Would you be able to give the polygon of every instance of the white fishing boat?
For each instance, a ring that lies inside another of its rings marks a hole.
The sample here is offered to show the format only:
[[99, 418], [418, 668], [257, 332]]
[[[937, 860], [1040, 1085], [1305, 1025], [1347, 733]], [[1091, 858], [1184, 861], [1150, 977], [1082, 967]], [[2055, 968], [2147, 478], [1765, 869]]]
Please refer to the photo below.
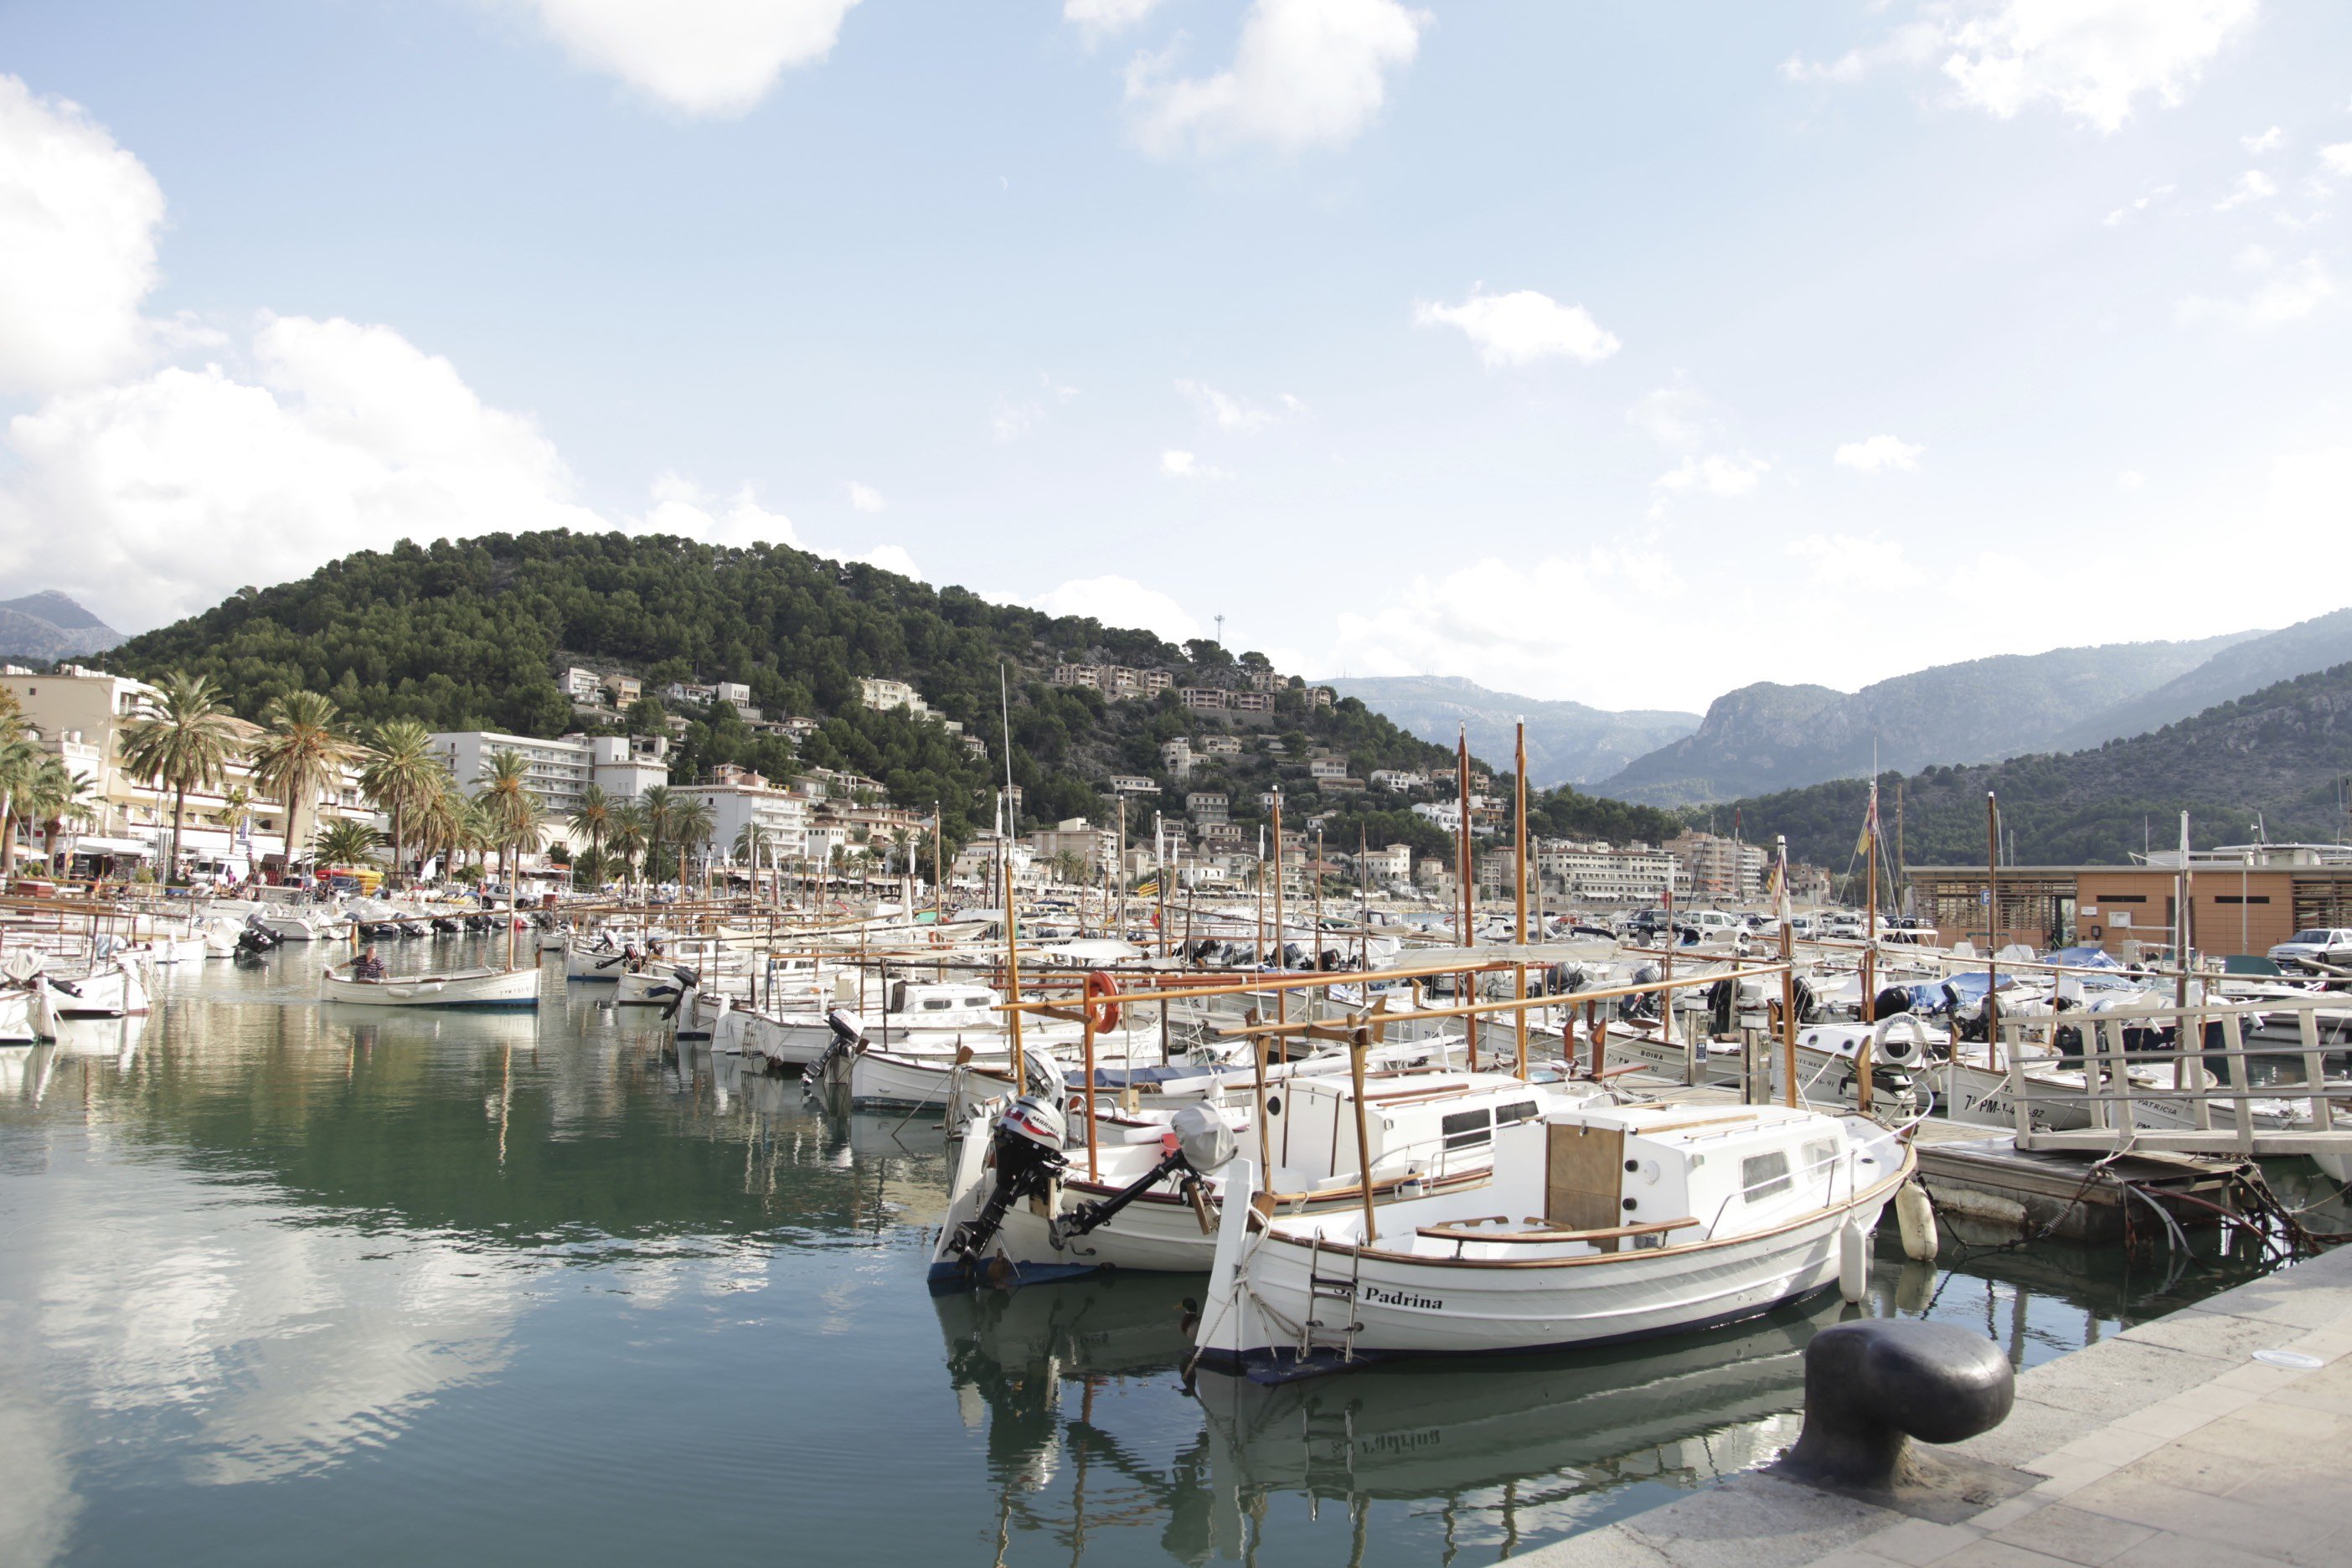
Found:
[[636, 970], [625, 970], [616, 975], [616, 987], [613, 1002], [614, 1005], [673, 1007], [695, 990], [697, 983], [693, 969], [654, 960]]
[[539, 974], [536, 969], [466, 968], [423, 974], [363, 978], [329, 967], [321, 977], [321, 1001], [375, 1006], [457, 1008], [536, 1008], [539, 1005]]
[[[1057, 1278], [1097, 1268], [1199, 1273], [1210, 1269], [1215, 1247], [1213, 1219], [1230, 1169], [1213, 1151], [1196, 1157], [1184, 1149], [1184, 1131], [1209, 1130], [1201, 1115], [1217, 1115], [1243, 1147], [1255, 1147], [1273, 1163], [1266, 1205], [1285, 1215], [1328, 1214], [1361, 1204], [1361, 1162], [1355, 1142], [1356, 1090], [1341, 1053], [1337, 1071], [1276, 1079], [1265, 1095], [1264, 1137], [1256, 1135], [1254, 1087], [1244, 1074], [1238, 1098], [1126, 1125], [1132, 1114], [1099, 1119], [1091, 1160], [1082, 1128], [1069, 1135], [1061, 1168], [1034, 1202], [1004, 1205], [997, 1228], [984, 1237], [965, 1226], [980, 1218], [1000, 1177], [1017, 1176], [1021, 1161], [995, 1145], [993, 1106], [965, 1121], [950, 1186], [950, 1211], [934, 1249], [930, 1276], [936, 1281]], [[1492, 1170], [1495, 1130], [1607, 1098], [1599, 1085], [1531, 1084], [1500, 1073], [1422, 1072], [1369, 1075], [1361, 1097], [1375, 1194], [1444, 1190], [1484, 1184]]]
[[1260, 1189], [1256, 1163], [1243, 1157], [1231, 1175], [1195, 1347], [1203, 1362], [1276, 1379], [1398, 1354], [1520, 1352], [1629, 1340], [1741, 1321], [1837, 1282], [1855, 1298], [1865, 1280], [1870, 1237], [1885, 1205], [1914, 1171], [1913, 1151], [1895, 1132], [1874, 1121], [1777, 1108], [1590, 1107], [1555, 1111], [1496, 1131], [1493, 1175], [1486, 1184], [1318, 1215], [1264, 1215], [1234, 1198]]
[[77, 966], [62, 967], [53, 962], [43, 967], [33, 1005], [33, 1026], [44, 1038], [56, 1038], [58, 1021], [79, 1018], [116, 1018], [143, 1015], [150, 1011], [149, 973], [142, 952], [122, 952]]

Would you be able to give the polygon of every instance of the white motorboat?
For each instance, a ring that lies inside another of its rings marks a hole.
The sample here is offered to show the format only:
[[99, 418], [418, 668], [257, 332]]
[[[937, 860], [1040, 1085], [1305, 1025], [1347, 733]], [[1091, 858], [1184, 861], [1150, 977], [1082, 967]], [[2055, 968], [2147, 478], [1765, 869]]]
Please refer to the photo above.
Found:
[[536, 1008], [539, 1005], [539, 974], [536, 969], [466, 968], [431, 973], [365, 979], [329, 968], [321, 978], [321, 1001], [377, 1006], [455, 1008]]
[[1915, 1170], [1911, 1147], [1892, 1130], [1863, 1118], [1775, 1108], [1590, 1107], [1555, 1111], [1496, 1130], [1493, 1177], [1483, 1185], [1323, 1214], [1261, 1215], [1254, 1204], [1230, 1201], [1261, 1187], [1255, 1161], [1242, 1157], [1228, 1178], [1214, 1263], [1195, 1343], [1202, 1361], [1273, 1379], [1398, 1354], [1518, 1352], [1622, 1341], [1738, 1321], [1837, 1282], [1858, 1297], [1866, 1275], [1870, 1235], [1888, 1200]]
[[331, 941], [349, 936], [351, 921], [325, 907], [302, 908], [291, 906], [269, 906], [252, 918], [256, 922], [283, 942]]
[[690, 995], [698, 986], [695, 972], [688, 967], [655, 961], [636, 970], [624, 970], [617, 974], [614, 1005], [672, 1007], [674, 1011], [681, 997]]
[[[1220, 1114], [1242, 1146], [1259, 1149], [1274, 1173], [1265, 1204], [1284, 1215], [1331, 1214], [1361, 1204], [1361, 1164], [1355, 1143], [1356, 1091], [1341, 1054], [1338, 1071], [1278, 1079], [1266, 1093], [1264, 1137], [1254, 1131], [1255, 1101], [1245, 1076], [1239, 1099], [1221, 1106], [1199, 1101], [1189, 1122], [1184, 1110], [1128, 1128], [1122, 1116], [1098, 1118], [1091, 1167], [1083, 1126], [1069, 1134], [1066, 1161], [1036, 1202], [1006, 1205], [997, 1227], [984, 1238], [964, 1226], [982, 1215], [999, 1175], [1019, 1172], [1021, 1162], [994, 1147], [992, 1106], [965, 1122], [951, 1184], [950, 1215], [935, 1246], [930, 1272], [935, 1282], [1060, 1278], [1098, 1268], [1196, 1273], [1209, 1270], [1216, 1249], [1213, 1216], [1227, 1179], [1213, 1152], [1202, 1157], [1204, 1172], [1183, 1147], [1183, 1131], [1207, 1127], [1200, 1113]], [[1495, 1130], [1608, 1098], [1598, 1085], [1537, 1084], [1491, 1073], [1409, 1072], [1368, 1077], [1362, 1100], [1375, 1194], [1446, 1190], [1484, 1184], [1491, 1171]]]

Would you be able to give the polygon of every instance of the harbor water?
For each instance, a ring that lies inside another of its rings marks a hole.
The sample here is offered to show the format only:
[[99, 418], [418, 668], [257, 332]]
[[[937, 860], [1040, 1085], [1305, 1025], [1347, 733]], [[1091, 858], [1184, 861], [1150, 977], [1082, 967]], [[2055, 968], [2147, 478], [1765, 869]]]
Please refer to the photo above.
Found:
[[[1996, 1249], [1908, 1267], [1885, 1248], [1866, 1308], [1818, 1300], [1726, 1331], [1575, 1355], [1399, 1366], [1272, 1388], [1181, 1377], [1194, 1279], [1136, 1276], [935, 1300], [922, 1285], [929, 1230], [942, 1214], [943, 1150], [936, 1116], [851, 1115], [669, 1036], [657, 1016], [547, 972], [538, 1013], [475, 1014], [323, 1007], [313, 999], [327, 950], [295, 943], [249, 971], [220, 963], [164, 971], [151, 1017], [77, 1024], [58, 1045], [0, 1052], [0, 1564], [46, 1564], [786, 1562], [1117, 1563], [1494, 1562], [1767, 1458], [1794, 1436], [1805, 1339], [1848, 1310], [1936, 1316], [1990, 1333], [2029, 1366], [2246, 1278], [2252, 1262], [2046, 1247]], [[479, 944], [400, 943], [394, 967], [469, 953]]]

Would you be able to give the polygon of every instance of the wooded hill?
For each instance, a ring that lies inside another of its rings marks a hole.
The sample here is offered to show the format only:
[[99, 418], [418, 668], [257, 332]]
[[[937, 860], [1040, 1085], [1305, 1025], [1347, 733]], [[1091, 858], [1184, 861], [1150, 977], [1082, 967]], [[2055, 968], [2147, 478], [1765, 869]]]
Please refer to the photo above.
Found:
[[[2188, 808], [2198, 845], [2251, 841], [2258, 814], [2268, 839], [2336, 841], [2346, 837], [2344, 790], [2352, 770], [2352, 663], [2277, 683], [2148, 733], [2072, 753], [2022, 756], [1990, 765], [1930, 767], [1916, 773], [1881, 775], [1882, 820], [1890, 849], [1894, 842], [1895, 784], [1902, 781], [1904, 855], [1908, 864], [1984, 864], [1987, 852], [1985, 793], [1997, 792], [2005, 833], [2013, 833], [2020, 863], [2124, 863], [2147, 845], [2167, 848], [2178, 843], [2178, 813]], [[1751, 842], [1786, 832], [1793, 857], [1843, 871], [1850, 863], [1865, 807], [1867, 782], [1856, 778], [1738, 801]], [[1712, 808], [1717, 822], [1728, 820], [1729, 805]]]
[[[1237, 686], [1264, 658], [1197, 640], [1179, 648], [1150, 633], [1045, 613], [781, 546], [717, 547], [676, 538], [552, 531], [355, 552], [291, 584], [242, 591], [210, 611], [130, 640], [108, 657], [110, 667], [151, 679], [175, 668], [214, 677], [238, 714], [257, 720], [272, 699], [302, 687], [327, 693], [357, 727], [404, 715], [439, 730], [486, 728], [550, 737], [579, 727], [554, 675], [563, 662], [588, 662], [640, 674], [652, 692], [674, 681], [742, 681], [767, 715], [814, 717], [824, 727], [796, 743], [748, 731], [729, 705], [679, 710], [692, 722], [673, 754], [672, 777], [685, 781], [730, 761], [780, 779], [808, 764], [850, 769], [881, 779], [897, 803], [926, 811], [938, 802], [951, 842], [987, 824], [1004, 766], [997, 671], [1005, 667], [1012, 689], [1013, 771], [1029, 823], [1108, 816], [1104, 783], [1113, 773], [1154, 776], [1167, 788], [1129, 820], [1147, 837], [1151, 808], [1181, 816], [1183, 796], [1160, 767], [1160, 742], [1224, 731], [1228, 720], [1186, 711], [1171, 689], [1152, 699], [1108, 700], [1094, 690], [1050, 685], [1055, 662], [1087, 660], [1171, 671], [1176, 685]], [[1304, 773], [1310, 745], [1343, 752], [1357, 779], [1378, 768], [1451, 768], [1452, 752], [1415, 739], [1351, 699], [1318, 711], [1296, 684], [1276, 693], [1271, 722], [1252, 731], [1287, 742], [1279, 759], [1258, 745], [1197, 769], [1189, 788], [1226, 790], [1236, 820], [1255, 821], [1258, 792], [1284, 784], [1294, 820], [1322, 805]], [[988, 744], [989, 758], [974, 759], [940, 725], [861, 705], [857, 679], [867, 675], [900, 679]], [[1565, 832], [1596, 832], [1627, 808], [1569, 795], [1551, 805]]]

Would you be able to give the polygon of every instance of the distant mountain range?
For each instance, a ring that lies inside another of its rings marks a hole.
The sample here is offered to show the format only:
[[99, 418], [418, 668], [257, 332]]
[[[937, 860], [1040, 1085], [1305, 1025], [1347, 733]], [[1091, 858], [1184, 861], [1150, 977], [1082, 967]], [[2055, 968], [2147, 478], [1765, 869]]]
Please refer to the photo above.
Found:
[[112, 629], [71, 598], [53, 591], [46, 591], [0, 603], [0, 658], [44, 663], [110, 650], [125, 640], [125, 635]]
[[1570, 701], [1550, 701], [1488, 689], [1466, 679], [1446, 677], [1345, 679], [1322, 681], [1342, 697], [1353, 696], [1417, 738], [1451, 747], [1460, 726], [1466, 723], [1471, 752], [1492, 766], [1509, 769], [1515, 751], [1515, 722], [1523, 716], [1527, 721], [1530, 780], [1540, 788], [1565, 784], [1588, 784], [1615, 773], [1635, 759], [1691, 732], [1701, 723], [1699, 714], [1674, 711], [1609, 711]]
[[[2251, 631], [2192, 642], [2152, 642], [2059, 649], [2032, 656], [2005, 656], [1931, 668], [1843, 694], [1822, 686], [1751, 685], [1718, 697], [1696, 731], [1635, 761], [1594, 786], [1602, 794], [1661, 806], [1702, 804], [1869, 773], [1874, 749], [1881, 770], [1910, 771], [1931, 763], [1975, 763], [2036, 751], [2069, 750], [2084, 729], [2099, 730], [2102, 717], [2148, 698], [2227, 652], [2266, 635]], [[2235, 696], [2268, 682], [2259, 676], [2207, 700]]]
[[[1908, 865], [1984, 865], [1987, 851], [1986, 792], [1993, 791], [2020, 863], [2122, 863], [2147, 844], [2167, 847], [2178, 840], [2178, 812], [2190, 810], [2194, 840], [2200, 845], [2251, 841], [2258, 820], [2270, 841], [2339, 841], [2347, 833], [2343, 784], [2352, 770], [2352, 664], [2341, 664], [2259, 689], [2147, 733], [2067, 754], [2023, 756], [1975, 767], [1932, 766], [1901, 781], [1904, 857]], [[1786, 833], [1793, 857], [1840, 870], [1850, 863], [1864, 809], [1867, 782], [1850, 778], [1739, 801], [1750, 841]], [[1895, 788], [1892, 779], [1881, 781], [1881, 817], [1893, 847]]]

